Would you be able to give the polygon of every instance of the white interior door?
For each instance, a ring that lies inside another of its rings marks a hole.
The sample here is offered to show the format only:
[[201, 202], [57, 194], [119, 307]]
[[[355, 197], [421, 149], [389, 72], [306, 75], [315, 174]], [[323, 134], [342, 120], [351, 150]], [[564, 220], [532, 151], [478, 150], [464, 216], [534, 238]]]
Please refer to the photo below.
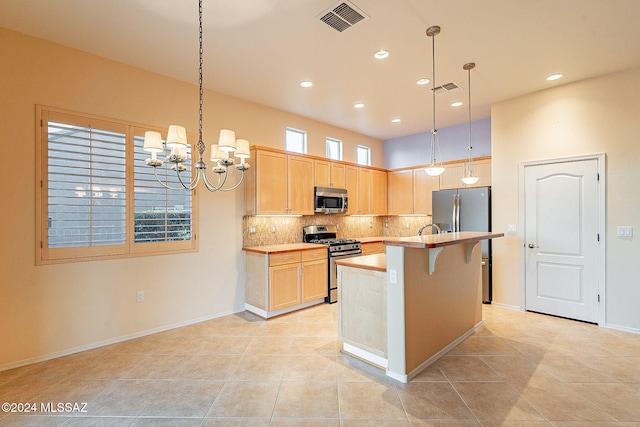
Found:
[[524, 193], [525, 309], [590, 322], [598, 322], [599, 308], [599, 257], [598, 253], [599, 235], [598, 159], [585, 160], [529, 165], [524, 168]]

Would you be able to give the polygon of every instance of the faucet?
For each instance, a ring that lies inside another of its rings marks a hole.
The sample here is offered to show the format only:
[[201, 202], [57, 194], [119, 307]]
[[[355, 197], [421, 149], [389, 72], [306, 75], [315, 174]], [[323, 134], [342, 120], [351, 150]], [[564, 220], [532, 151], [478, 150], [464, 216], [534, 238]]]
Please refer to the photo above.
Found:
[[425, 224], [427, 225], [423, 225], [418, 231], [418, 236], [421, 236], [423, 232], [424, 229], [428, 227], [432, 227], [435, 231], [435, 233], [433, 233], [433, 229], [431, 234], [440, 234], [441, 230], [440, 227], [435, 224]]

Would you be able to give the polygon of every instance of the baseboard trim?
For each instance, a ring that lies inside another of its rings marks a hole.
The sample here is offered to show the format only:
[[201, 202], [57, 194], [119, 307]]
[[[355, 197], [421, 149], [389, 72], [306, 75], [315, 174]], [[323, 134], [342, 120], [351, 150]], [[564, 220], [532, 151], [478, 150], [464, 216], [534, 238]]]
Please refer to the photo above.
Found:
[[347, 354], [351, 355], [368, 363], [372, 364], [377, 367], [385, 370], [388, 366], [388, 359], [385, 358], [372, 353], [355, 346], [347, 343], [343, 343], [343, 347], [342, 351]]
[[491, 305], [494, 305], [503, 308], [505, 308], [518, 311], [525, 311], [518, 306], [511, 305], [497, 302], [496, 301], [492, 301]]
[[611, 329], [636, 334], [640, 334], [640, 329], [623, 326], [611, 324], [606, 324], [602, 326], [609, 329]]

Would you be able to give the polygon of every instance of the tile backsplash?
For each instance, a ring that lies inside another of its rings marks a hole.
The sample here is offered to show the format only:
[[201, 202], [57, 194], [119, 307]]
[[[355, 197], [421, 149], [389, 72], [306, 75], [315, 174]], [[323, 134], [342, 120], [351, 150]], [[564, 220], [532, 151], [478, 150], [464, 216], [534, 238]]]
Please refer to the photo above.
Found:
[[[302, 241], [302, 227], [309, 225], [335, 225], [339, 228], [337, 234], [339, 238], [388, 237], [388, 236], [399, 237], [416, 235], [420, 227], [431, 222], [431, 216], [361, 216], [327, 215], [317, 214], [319, 215], [297, 217], [287, 216], [243, 216], [243, 246], [260, 246], [277, 244], [298, 243]], [[250, 228], [255, 228], [255, 232], [249, 233]]]

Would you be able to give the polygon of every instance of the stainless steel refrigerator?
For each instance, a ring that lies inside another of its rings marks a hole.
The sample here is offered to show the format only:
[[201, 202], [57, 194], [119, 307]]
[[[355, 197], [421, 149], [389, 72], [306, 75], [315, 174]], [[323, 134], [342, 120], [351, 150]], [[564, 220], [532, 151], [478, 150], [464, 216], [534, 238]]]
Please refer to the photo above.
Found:
[[[432, 191], [432, 222], [440, 227], [441, 232], [469, 231], [486, 232], [491, 231], [491, 187], [479, 187]], [[491, 303], [492, 297], [492, 265], [491, 240], [485, 240], [481, 241], [482, 249], [482, 297], [484, 303]]]

